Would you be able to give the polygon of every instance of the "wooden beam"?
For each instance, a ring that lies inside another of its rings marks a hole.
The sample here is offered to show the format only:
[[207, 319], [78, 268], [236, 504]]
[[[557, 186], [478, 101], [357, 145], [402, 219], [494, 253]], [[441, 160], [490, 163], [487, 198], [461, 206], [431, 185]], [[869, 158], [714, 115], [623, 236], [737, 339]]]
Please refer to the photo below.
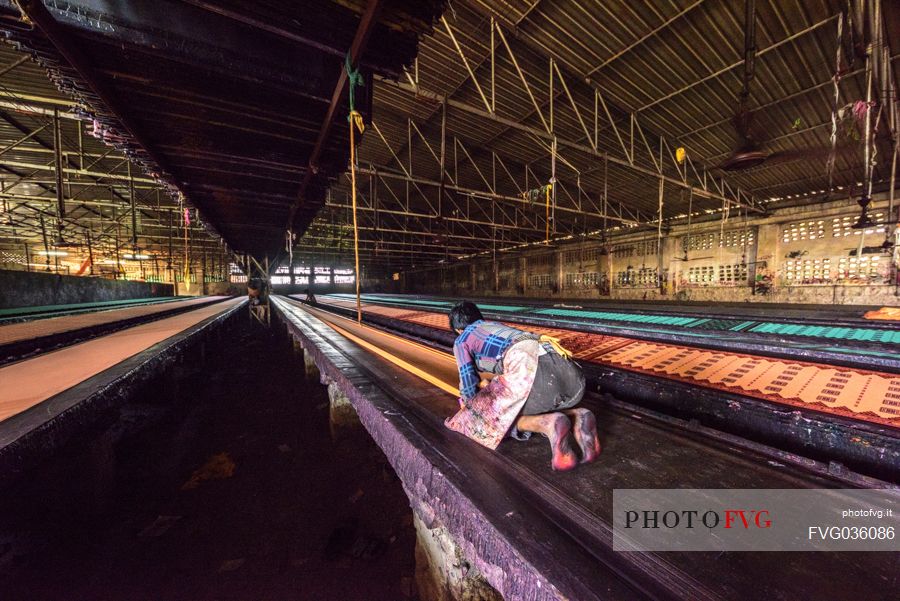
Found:
[[[348, 76], [346, 69], [342, 68], [333, 92], [330, 103], [309, 159], [308, 166], [304, 173], [296, 200], [291, 207], [286, 227], [289, 230], [293, 229], [294, 222], [297, 212], [304, 202], [306, 192], [318, 172], [320, 155], [333, 125], [334, 116], [346, 85]], [[366, 10], [362, 17], [348, 53], [349, 62], [352, 68], [356, 67], [367, 45], [370, 36], [377, 22], [382, 6], [381, 0], [369, 0]]]

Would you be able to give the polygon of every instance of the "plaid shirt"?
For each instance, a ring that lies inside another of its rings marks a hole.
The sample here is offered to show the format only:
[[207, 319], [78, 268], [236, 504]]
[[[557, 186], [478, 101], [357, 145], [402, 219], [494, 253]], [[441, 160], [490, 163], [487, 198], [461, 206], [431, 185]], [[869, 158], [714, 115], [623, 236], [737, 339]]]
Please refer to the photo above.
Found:
[[502, 361], [504, 353], [515, 343], [528, 339], [537, 339], [537, 335], [499, 323], [480, 320], [471, 324], [459, 335], [454, 344], [454, 353], [458, 366], [460, 377], [459, 393], [466, 402], [470, 400], [478, 393], [478, 386], [481, 380], [480, 372], [484, 372], [497, 374], [502, 373]]

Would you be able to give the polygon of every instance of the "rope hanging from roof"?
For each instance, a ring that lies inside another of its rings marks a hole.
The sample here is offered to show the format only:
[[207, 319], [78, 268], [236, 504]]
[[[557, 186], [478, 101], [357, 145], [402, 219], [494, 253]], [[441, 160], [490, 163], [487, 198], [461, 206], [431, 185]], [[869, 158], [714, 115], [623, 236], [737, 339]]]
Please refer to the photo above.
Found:
[[553, 186], [552, 183], [545, 186], [545, 195], [546, 203], [545, 201], [546, 212], [545, 217], [546, 229], [545, 244], [549, 245], [550, 239], [550, 208], [551, 194]]
[[188, 207], [184, 207], [183, 212], [183, 231], [184, 253], [184, 257], [182, 273], [182, 280], [186, 288], [189, 284], [191, 272], [189, 242], [189, 230], [191, 225], [190, 216], [190, 210]]
[[826, 163], [826, 168], [828, 179], [828, 186], [827, 195], [829, 198], [833, 188], [833, 174], [836, 161], [837, 138], [838, 132], [838, 107], [840, 99], [840, 91], [839, 84], [841, 76], [841, 46], [843, 34], [843, 22], [844, 16], [841, 12], [838, 17], [835, 62], [835, 67], [832, 79], [834, 96], [832, 105], [831, 122], [832, 126], [830, 138], [831, 148]]
[[355, 109], [355, 96], [356, 86], [364, 86], [363, 78], [358, 69], [353, 69], [351, 63], [350, 55], [348, 54], [345, 59], [345, 69], [347, 73], [349, 88], [349, 109], [348, 120], [351, 124], [351, 131], [354, 124], [362, 134], [364, 132], [365, 126], [362, 115]]
[[357, 85], [362, 85], [362, 78], [357, 69], [352, 68], [350, 57], [348, 53], [345, 62], [345, 68], [347, 73], [349, 85], [349, 105], [350, 109], [348, 114], [350, 150], [351, 188], [353, 221], [354, 243], [356, 298], [357, 320], [361, 324], [360, 275], [359, 252], [359, 236], [357, 214], [357, 183], [356, 178], [357, 164], [355, 132], [358, 128], [361, 135], [365, 128], [363, 116], [355, 108], [355, 89]]

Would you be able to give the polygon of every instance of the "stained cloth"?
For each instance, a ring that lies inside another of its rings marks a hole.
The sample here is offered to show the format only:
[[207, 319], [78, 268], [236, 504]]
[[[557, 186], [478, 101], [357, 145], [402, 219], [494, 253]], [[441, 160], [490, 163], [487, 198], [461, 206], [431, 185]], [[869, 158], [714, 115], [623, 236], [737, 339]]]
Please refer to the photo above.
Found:
[[502, 355], [502, 372], [491, 380], [485, 387], [469, 398], [461, 397], [460, 401], [463, 406], [456, 414], [444, 421], [448, 427], [491, 449], [495, 449], [510, 430], [526, 403], [537, 373], [541, 346], [536, 338], [527, 338], [507, 347], [506, 351]]

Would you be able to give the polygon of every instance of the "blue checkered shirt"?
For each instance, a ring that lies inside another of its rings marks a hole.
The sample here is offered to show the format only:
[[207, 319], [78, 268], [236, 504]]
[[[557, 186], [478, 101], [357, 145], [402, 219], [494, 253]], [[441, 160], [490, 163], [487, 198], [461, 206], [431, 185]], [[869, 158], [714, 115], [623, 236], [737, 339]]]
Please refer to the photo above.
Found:
[[462, 398], [467, 401], [472, 399], [478, 391], [478, 386], [481, 380], [480, 372], [484, 372], [497, 374], [502, 373], [502, 360], [504, 352], [515, 343], [528, 339], [538, 339], [537, 335], [495, 322], [480, 320], [469, 325], [457, 338], [454, 344], [454, 353], [458, 366], [460, 377], [459, 389]]

